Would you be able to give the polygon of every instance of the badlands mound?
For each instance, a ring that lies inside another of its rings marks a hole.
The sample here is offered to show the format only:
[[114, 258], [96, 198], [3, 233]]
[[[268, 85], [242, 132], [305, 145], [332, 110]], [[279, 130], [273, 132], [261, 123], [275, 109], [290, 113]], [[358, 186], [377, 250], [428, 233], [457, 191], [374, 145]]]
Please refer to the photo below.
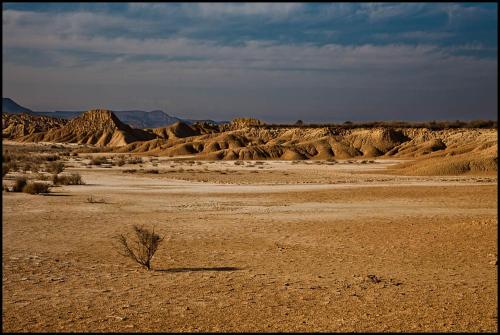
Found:
[[274, 128], [239, 122], [221, 126], [219, 132], [214, 131], [205, 133], [186, 128], [179, 137], [172, 128], [165, 132], [169, 135], [162, 135], [157, 132], [162, 138], [142, 143], [138, 142], [115, 150], [119, 152], [147, 153], [162, 156], [176, 156], [189, 155], [196, 159], [215, 160], [263, 160], [267, 159], [284, 160], [318, 160], [363, 158], [386, 158], [411, 159], [412, 162], [401, 164], [395, 168], [401, 173], [411, 175], [440, 175], [468, 173], [497, 173], [497, 129], [455, 129], [433, 130], [425, 128], [390, 128], [386, 127], [345, 129], [340, 127], [284, 127]]
[[453, 130], [444, 130], [439, 132], [435, 131], [430, 133], [419, 131], [414, 138], [403, 146], [401, 146], [393, 156], [405, 158], [416, 158], [416, 160], [404, 163], [396, 166], [397, 172], [408, 175], [457, 175], [465, 173], [480, 174], [496, 174], [498, 163], [498, 134], [496, 129], [457, 129]]
[[59, 128], [29, 135], [18, 139], [23, 142], [59, 142], [85, 144], [113, 147], [123, 146], [136, 141], [147, 141], [158, 137], [154, 134], [140, 129], [134, 129], [120, 121], [111, 111], [107, 110], [95, 109], [84, 113], [80, 116], [69, 121], [63, 126]]
[[169, 126], [150, 129], [153, 133], [164, 139], [173, 139], [189, 137], [210, 133], [219, 132], [219, 126], [213, 125], [206, 123], [196, 123], [189, 125], [183, 122], [179, 121]]
[[2, 113], [2, 133], [3, 138], [14, 139], [33, 134], [49, 131], [49, 130], [63, 127], [68, 121], [61, 119], [44, 116], [37, 116], [24, 113], [20, 114], [14, 114]]

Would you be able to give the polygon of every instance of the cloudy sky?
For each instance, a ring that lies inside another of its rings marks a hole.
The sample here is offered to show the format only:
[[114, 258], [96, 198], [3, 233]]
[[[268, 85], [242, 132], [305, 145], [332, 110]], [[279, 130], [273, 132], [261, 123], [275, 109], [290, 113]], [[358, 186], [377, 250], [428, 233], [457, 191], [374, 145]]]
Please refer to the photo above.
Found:
[[162, 110], [178, 117], [229, 120], [238, 116], [252, 116], [271, 122], [286, 122], [301, 119], [307, 122], [362, 120], [497, 119], [498, 98], [497, 93], [497, 4], [434, 3], [422, 4], [320, 3], [316, 4], [284, 3], [115, 3], [35, 4], [3, 3], [2, 19], [3, 29], [2, 55], [3, 75], [3, 97], [9, 97], [24, 106], [36, 110], [83, 110], [100, 107], [116, 110]]

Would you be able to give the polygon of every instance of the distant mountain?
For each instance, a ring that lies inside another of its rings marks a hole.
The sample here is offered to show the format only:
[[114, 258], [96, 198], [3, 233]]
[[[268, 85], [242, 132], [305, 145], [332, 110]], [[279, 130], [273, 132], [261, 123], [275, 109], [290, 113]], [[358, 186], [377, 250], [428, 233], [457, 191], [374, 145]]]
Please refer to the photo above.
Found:
[[2, 113], [10, 113], [15, 114], [26, 113], [30, 114], [34, 112], [33, 111], [18, 104], [11, 99], [9, 98], [2, 98]]
[[[171, 125], [181, 120], [180, 119], [169, 115], [161, 111], [152, 111], [150, 112], [135, 110], [129, 111], [113, 111], [114, 114], [123, 122], [135, 128], [152, 128]], [[72, 119], [83, 114], [86, 111], [56, 111], [52, 112], [35, 112], [35, 114], [56, 117], [66, 119]]]
[[[160, 110], [149, 111], [133, 110], [127, 111], [113, 111], [114, 114], [123, 122], [134, 128], [156, 128], [168, 126], [180, 121], [187, 124], [193, 124], [197, 122], [203, 123], [220, 124], [227, 123], [227, 121], [199, 120], [183, 119], [173, 116], [171, 116]], [[3, 98], [2, 105], [2, 111], [8, 113], [30, 113], [37, 115], [66, 119], [70, 120], [81, 115], [87, 111], [51, 111], [53, 112], [39, 111], [35, 112], [16, 103], [12, 100], [8, 98]]]
[[74, 118], [80, 115], [86, 111], [59, 111], [47, 112], [38, 111], [33, 113], [37, 115], [47, 116], [65, 119], [69, 120]]

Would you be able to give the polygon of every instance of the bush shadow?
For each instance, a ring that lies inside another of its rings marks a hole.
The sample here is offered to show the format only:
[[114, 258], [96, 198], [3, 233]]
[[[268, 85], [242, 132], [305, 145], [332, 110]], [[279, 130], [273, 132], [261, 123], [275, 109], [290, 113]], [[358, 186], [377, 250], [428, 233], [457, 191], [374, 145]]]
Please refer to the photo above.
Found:
[[221, 272], [228, 272], [242, 270], [242, 268], [234, 267], [196, 267], [192, 268], [176, 268], [164, 269], [160, 269], [154, 270], [160, 272], [173, 273], [194, 272], [208, 272], [212, 271]]
[[58, 197], [56, 196], [66, 197], [73, 196], [70, 194], [66, 194], [56, 193], [58, 194], [52, 193], [44, 193], [39, 195], [48, 196], [54, 196]]

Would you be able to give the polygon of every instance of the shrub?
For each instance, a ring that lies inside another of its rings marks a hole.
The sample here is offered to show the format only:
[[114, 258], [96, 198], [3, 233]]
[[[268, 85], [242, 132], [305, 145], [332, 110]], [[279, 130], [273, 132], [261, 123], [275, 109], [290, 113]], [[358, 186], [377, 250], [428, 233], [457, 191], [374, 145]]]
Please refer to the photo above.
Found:
[[18, 164], [14, 161], [10, 161], [8, 164], [8, 165], [10, 169], [10, 171], [17, 171], [19, 167], [18, 168]]
[[3, 163], [2, 166], [2, 177], [6, 177], [4, 176], [9, 173], [10, 169], [10, 165], [5, 163]]
[[27, 183], [27, 179], [23, 176], [21, 177], [17, 177], [15, 180], [14, 185], [12, 189], [13, 192], [22, 192]]
[[64, 163], [60, 162], [50, 162], [47, 168], [48, 172], [54, 173], [56, 174], [61, 173], [64, 169]]
[[151, 261], [159, 246], [164, 239], [154, 232], [154, 226], [151, 232], [147, 229], [134, 225], [133, 227], [135, 234], [135, 240], [130, 242], [123, 234], [118, 235], [117, 237], [121, 250], [120, 255], [130, 258], [147, 269], [147, 270], [151, 270]]
[[134, 157], [127, 160], [128, 165], [129, 164], [141, 164], [143, 163], [143, 159], [140, 157]]
[[57, 155], [46, 155], [45, 158], [46, 161], [54, 162], [58, 160], [59, 158], [59, 156]]
[[103, 164], [108, 163], [107, 158], [102, 156], [98, 157], [93, 157], [90, 162], [89, 164], [94, 165], [99, 165]]
[[39, 180], [41, 180], [48, 181], [52, 179], [50, 175], [46, 175], [41, 173], [37, 173], [34, 177], [34, 179]]
[[88, 199], [86, 201], [89, 203], [105, 203], [105, 200], [101, 198], [101, 199], [94, 198], [91, 194], [90, 196], [86, 198]]
[[135, 169], [126, 169], [122, 170], [122, 173], [135, 173], [138, 171]]
[[125, 165], [126, 162], [125, 161], [122, 157], [121, 159], [120, 159], [116, 162], [117, 166], [121, 166]]
[[59, 176], [56, 174], [53, 175], [53, 177], [52, 181], [54, 185], [83, 185], [84, 183], [82, 179], [80, 174], [76, 173], [71, 173], [73, 174], [67, 175]]
[[150, 170], [146, 170], [145, 173], [158, 174], [159, 172], [159, 170], [157, 169], [148, 169]]
[[30, 182], [26, 184], [22, 190], [24, 193], [35, 194], [45, 193], [49, 193], [49, 185], [45, 183], [34, 182]]

